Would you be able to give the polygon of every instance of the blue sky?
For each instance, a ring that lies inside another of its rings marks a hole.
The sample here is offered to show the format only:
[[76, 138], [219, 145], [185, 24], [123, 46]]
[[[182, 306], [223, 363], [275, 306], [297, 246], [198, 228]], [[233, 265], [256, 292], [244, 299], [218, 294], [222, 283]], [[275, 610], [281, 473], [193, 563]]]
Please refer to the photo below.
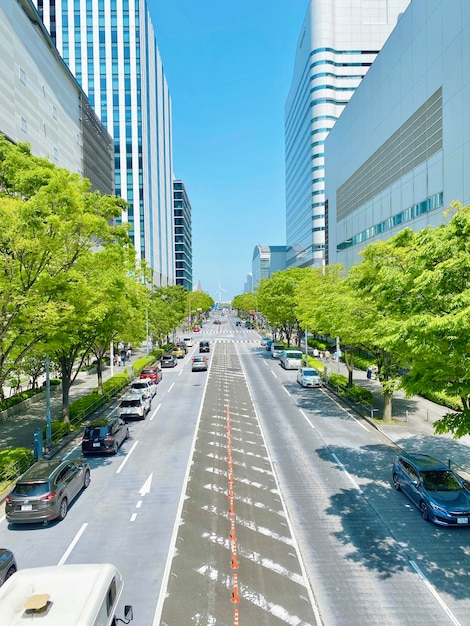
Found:
[[193, 282], [217, 300], [218, 283], [225, 289], [222, 299], [230, 299], [242, 292], [247, 273], [251, 271], [253, 249], [257, 245], [285, 245], [284, 124], [284, 107], [291, 82], [297, 42], [309, 0], [239, 0], [235, 3], [221, 0], [147, 0], [172, 99], [173, 117], [173, 155], [175, 176], [184, 181], [192, 207], [193, 231]]

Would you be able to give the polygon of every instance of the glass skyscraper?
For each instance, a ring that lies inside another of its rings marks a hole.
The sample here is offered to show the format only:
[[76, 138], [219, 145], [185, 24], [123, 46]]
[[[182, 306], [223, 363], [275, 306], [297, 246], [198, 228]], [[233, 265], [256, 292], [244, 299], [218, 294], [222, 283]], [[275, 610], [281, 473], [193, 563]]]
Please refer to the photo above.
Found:
[[327, 210], [325, 206], [325, 174], [324, 141], [396, 24], [401, 13], [406, 9], [410, 0], [310, 0], [298, 42], [292, 83], [285, 109], [286, 224], [287, 267], [319, 266], [328, 262], [325, 243], [328, 229]]
[[174, 226], [172, 176], [172, 113], [170, 96], [146, 0], [33, 0], [59, 52], [81, 86], [102, 122], [114, 140], [115, 192], [129, 203], [129, 209], [122, 216], [122, 220], [130, 224], [130, 233], [139, 258], [146, 261], [153, 271], [155, 285], [175, 284]]

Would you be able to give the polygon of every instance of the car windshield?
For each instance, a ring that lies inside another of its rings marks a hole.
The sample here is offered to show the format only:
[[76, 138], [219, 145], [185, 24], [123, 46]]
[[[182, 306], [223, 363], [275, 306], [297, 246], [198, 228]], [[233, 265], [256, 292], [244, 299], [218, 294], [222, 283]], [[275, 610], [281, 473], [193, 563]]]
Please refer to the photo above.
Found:
[[457, 491], [462, 489], [462, 486], [453, 472], [448, 470], [431, 470], [427, 471], [422, 471], [421, 474], [423, 485], [427, 491]]
[[155, 370], [147, 369], [149, 370], [146, 369], [142, 370], [141, 374], [150, 375], [156, 374], [156, 372]]
[[147, 382], [137, 382], [132, 384], [132, 388], [137, 389], [141, 389], [149, 387]]
[[303, 372], [304, 376], [309, 377], [314, 376], [318, 376], [318, 375], [317, 371], [313, 370], [304, 370]]
[[286, 358], [292, 359], [296, 359], [299, 360], [302, 358], [302, 354], [300, 353], [287, 353], [286, 356]]
[[12, 493], [13, 496], [32, 497], [46, 495], [49, 491], [49, 484], [44, 482], [36, 482], [32, 483], [18, 483], [15, 487]]
[[162, 358], [162, 360], [172, 360], [172, 356], [170, 355], [163, 355]]

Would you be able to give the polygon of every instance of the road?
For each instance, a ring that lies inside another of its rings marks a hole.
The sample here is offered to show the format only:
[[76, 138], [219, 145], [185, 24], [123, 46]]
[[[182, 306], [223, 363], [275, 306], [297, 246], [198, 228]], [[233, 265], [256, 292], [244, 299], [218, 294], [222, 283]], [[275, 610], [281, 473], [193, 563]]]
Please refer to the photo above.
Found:
[[[390, 470], [395, 450], [391, 442], [340, 405], [325, 390], [300, 388], [295, 381], [295, 372], [283, 370], [260, 344], [256, 332], [235, 327], [234, 318], [224, 317], [221, 325], [207, 324], [198, 338], [211, 341], [210, 372], [190, 372], [190, 354], [173, 369], [166, 369], [146, 421], [131, 423], [131, 437], [115, 457], [90, 459], [93, 477], [89, 488], [77, 498], [64, 522], [30, 528], [8, 527], [3, 517], [0, 522], [0, 545], [13, 549], [20, 567], [57, 564], [112, 561], [121, 571], [126, 582], [121, 604], [133, 604], [135, 626], [181, 625], [242, 624], [392, 625], [439, 624], [470, 625], [470, 536], [466, 528], [440, 528], [426, 523], [403, 495], [391, 489]], [[79, 442], [68, 454], [80, 456]]]

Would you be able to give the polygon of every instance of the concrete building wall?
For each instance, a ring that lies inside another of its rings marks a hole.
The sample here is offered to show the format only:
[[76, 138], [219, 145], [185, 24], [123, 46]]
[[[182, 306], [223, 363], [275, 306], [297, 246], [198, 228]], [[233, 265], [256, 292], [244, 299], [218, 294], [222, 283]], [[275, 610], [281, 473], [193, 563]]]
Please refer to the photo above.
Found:
[[406, 226], [418, 231], [430, 224], [437, 225], [444, 220], [444, 210], [453, 201], [470, 203], [470, 181], [467, 172], [470, 161], [470, 125], [467, 114], [470, 104], [470, 73], [465, 52], [470, 30], [470, 6], [466, 0], [413, 0], [325, 142], [326, 178], [326, 196], [328, 204], [328, 255], [330, 263], [341, 262], [347, 267], [360, 260], [359, 252], [370, 242], [391, 237]]

